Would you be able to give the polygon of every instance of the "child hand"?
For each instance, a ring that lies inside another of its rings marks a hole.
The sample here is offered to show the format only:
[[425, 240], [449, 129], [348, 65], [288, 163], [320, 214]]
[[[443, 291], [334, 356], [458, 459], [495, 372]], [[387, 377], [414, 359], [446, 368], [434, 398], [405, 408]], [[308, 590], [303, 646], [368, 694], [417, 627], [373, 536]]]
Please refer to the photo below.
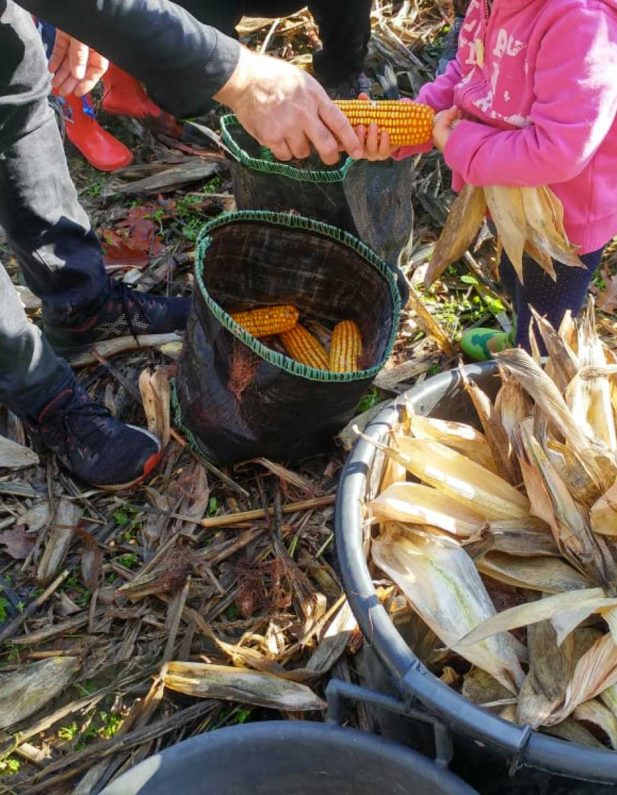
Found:
[[[380, 132], [377, 124], [373, 123], [367, 127], [361, 125], [355, 128], [356, 134], [364, 150], [364, 158], [370, 161], [382, 161], [388, 159], [400, 147], [392, 146], [390, 143], [389, 135], [387, 131]], [[362, 93], [358, 96], [358, 100], [369, 101], [369, 95]]]
[[449, 139], [450, 135], [461, 119], [461, 114], [458, 107], [454, 106], [446, 110], [439, 111], [435, 116], [433, 127], [433, 144], [439, 151], [443, 152]]

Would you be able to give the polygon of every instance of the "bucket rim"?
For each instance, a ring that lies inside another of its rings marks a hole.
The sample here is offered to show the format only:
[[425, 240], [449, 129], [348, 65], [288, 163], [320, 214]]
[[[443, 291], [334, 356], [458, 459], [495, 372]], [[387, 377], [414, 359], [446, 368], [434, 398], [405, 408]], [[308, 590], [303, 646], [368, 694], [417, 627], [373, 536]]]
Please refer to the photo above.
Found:
[[338, 168], [332, 169], [300, 169], [281, 161], [275, 160], [271, 161], [266, 159], [254, 157], [239, 145], [233, 135], [232, 130], [236, 128], [244, 129], [235, 114], [226, 114], [220, 118], [221, 135], [222, 141], [237, 162], [253, 170], [272, 175], [283, 176], [298, 182], [325, 183], [338, 183], [343, 181], [354, 162], [352, 158], [348, 156]]
[[[405, 694], [416, 698], [453, 728], [482, 745], [487, 745], [512, 759], [514, 768], [524, 765], [579, 780], [608, 784], [617, 782], [617, 751], [587, 747], [542, 734], [527, 726], [519, 727], [481, 709], [435, 677], [417, 658], [398, 632], [376, 594], [362, 546], [362, 504], [369, 472], [376, 453], [375, 447], [361, 438], [352, 448], [341, 473], [335, 508], [334, 526], [337, 557], [347, 598], [366, 641], [370, 644]], [[449, 370], [433, 377], [400, 395], [381, 411], [366, 427], [365, 435], [380, 441], [398, 420], [403, 403], [432, 395], [439, 396], [463, 382], [457, 370]], [[469, 380], [498, 373], [497, 361], [480, 363], [463, 367]]]
[[381, 765], [392, 764], [416, 774], [421, 773], [430, 781], [443, 787], [443, 791], [452, 795], [478, 795], [476, 791], [455, 774], [438, 766], [433, 760], [408, 747], [389, 739], [354, 728], [343, 727], [333, 722], [270, 720], [226, 727], [197, 735], [167, 748], [140, 762], [105, 788], [100, 795], [126, 795], [137, 791], [125, 788], [132, 777], [136, 777], [135, 783], [147, 785], [149, 780], [141, 777], [155, 774], [161, 762], [181, 762], [188, 754], [213, 753], [232, 744], [238, 747], [251, 740], [276, 743], [279, 747], [282, 740], [294, 743], [319, 739], [342, 748], [353, 744], [360, 753], [370, 755], [373, 761]]
[[[396, 280], [390, 267], [369, 247], [350, 233], [332, 225], [294, 213], [279, 213], [262, 210], [243, 210], [224, 213], [205, 224], [198, 236], [194, 273], [199, 295], [222, 326], [262, 359], [288, 373], [309, 380], [333, 383], [340, 383], [373, 379], [380, 371], [391, 354], [396, 340], [401, 309], [401, 299]], [[351, 249], [358, 255], [386, 281], [391, 302], [391, 329], [382, 355], [377, 363], [364, 370], [344, 372], [339, 373], [310, 367], [266, 346], [243, 329], [211, 296], [204, 282], [204, 268], [208, 249], [212, 243], [212, 231], [227, 225], [255, 222], [314, 233], [326, 237]]]

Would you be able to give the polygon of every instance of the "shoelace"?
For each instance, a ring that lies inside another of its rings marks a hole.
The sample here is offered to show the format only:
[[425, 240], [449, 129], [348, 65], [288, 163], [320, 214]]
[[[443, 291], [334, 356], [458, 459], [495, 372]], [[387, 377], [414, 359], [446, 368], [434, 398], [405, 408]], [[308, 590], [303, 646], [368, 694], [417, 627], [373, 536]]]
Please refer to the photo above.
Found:
[[[106, 436], [105, 429], [105, 420], [110, 418], [109, 411], [90, 400], [80, 403], [78, 398], [74, 398], [64, 407], [53, 414], [53, 421], [48, 425], [44, 422], [41, 429], [46, 435], [48, 444], [54, 447], [71, 449], [71, 442], [83, 457], [91, 456], [96, 449], [100, 447], [99, 436], [102, 434]], [[91, 422], [80, 426], [78, 434], [75, 427], [78, 417], [89, 420]], [[52, 428], [57, 424], [57, 432], [49, 431], [50, 424]], [[84, 428], [88, 428], [88, 424], [92, 424], [86, 433], [83, 432]]]
[[144, 314], [148, 322], [152, 321], [148, 313], [148, 304], [151, 310], [155, 306], [155, 302], [144, 294], [140, 294], [138, 300], [134, 291], [129, 288], [124, 282], [113, 281], [111, 287], [112, 297], [120, 300], [122, 304], [124, 314], [131, 334], [137, 343], [138, 341], [138, 333], [135, 328], [131, 316], [131, 303], [137, 304]]

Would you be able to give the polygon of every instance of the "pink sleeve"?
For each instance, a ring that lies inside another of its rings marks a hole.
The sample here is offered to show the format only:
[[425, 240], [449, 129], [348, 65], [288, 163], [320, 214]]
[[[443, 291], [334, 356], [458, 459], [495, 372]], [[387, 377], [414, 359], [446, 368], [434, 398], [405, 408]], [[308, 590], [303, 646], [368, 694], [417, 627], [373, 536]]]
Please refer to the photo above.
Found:
[[[448, 65], [445, 72], [430, 83], [425, 84], [420, 90], [415, 101], [427, 104], [437, 111], [450, 108], [453, 103], [454, 88], [460, 80], [460, 69], [457, 59], [453, 59]], [[424, 145], [413, 147], [402, 147], [392, 154], [393, 159], [400, 160], [431, 151], [433, 147], [432, 141]]]
[[[450, 135], [444, 154], [447, 166], [461, 174], [465, 182], [476, 186], [497, 185], [535, 186], [569, 181], [583, 170], [607, 136], [617, 116], [617, 19], [608, 9], [605, 14], [591, 5], [586, 10], [578, 7], [561, 14], [546, 34], [537, 57], [534, 85], [535, 101], [531, 109], [531, 124], [521, 129], [500, 130], [485, 124], [465, 120], [460, 122]], [[566, 41], [570, 43], [566, 49], [562, 44]]]

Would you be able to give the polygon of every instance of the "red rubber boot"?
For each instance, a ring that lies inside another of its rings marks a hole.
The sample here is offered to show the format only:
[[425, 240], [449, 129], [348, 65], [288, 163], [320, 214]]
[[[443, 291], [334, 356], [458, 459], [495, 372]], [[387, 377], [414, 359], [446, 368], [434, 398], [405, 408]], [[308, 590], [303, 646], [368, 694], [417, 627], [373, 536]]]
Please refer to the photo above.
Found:
[[107, 113], [135, 118], [158, 117], [161, 113], [160, 108], [150, 99], [141, 83], [133, 77], [111, 63], [108, 70], [102, 79], [104, 87], [104, 93], [102, 103], [102, 107]]
[[93, 167], [104, 172], [112, 172], [129, 165], [133, 160], [133, 155], [127, 147], [99, 125], [91, 105], [87, 99], [71, 95], [62, 99], [65, 115], [65, 122], [66, 134], [69, 140]]

